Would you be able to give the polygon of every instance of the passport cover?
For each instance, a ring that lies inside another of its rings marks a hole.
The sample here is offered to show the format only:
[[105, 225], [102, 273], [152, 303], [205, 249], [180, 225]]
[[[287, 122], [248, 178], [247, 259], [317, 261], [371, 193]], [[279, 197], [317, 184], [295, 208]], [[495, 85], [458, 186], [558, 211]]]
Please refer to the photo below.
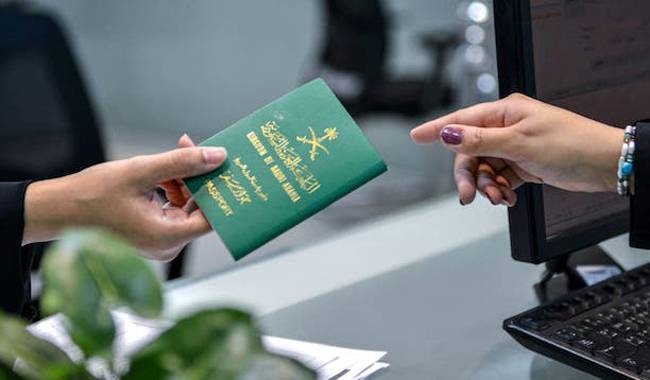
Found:
[[387, 170], [385, 163], [323, 80], [317, 79], [287, 94], [199, 144], [203, 146], [222, 146], [227, 149], [229, 157], [222, 167], [204, 175], [185, 179], [184, 182], [193, 195], [196, 202], [235, 260], [239, 259], [332, 203]]

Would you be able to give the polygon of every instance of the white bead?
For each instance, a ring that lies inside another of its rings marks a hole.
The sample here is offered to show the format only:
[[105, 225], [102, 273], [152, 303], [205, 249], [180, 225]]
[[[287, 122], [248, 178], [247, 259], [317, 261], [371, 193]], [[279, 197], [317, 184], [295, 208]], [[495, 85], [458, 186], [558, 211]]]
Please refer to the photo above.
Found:
[[627, 154], [634, 155], [635, 149], [635, 143], [632, 139], [627, 145], [628, 145]]
[[627, 143], [623, 143], [621, 149], [621, 153], [619, 154], [623, 157], [625, 157], [628, 153], [629, 148], [629, 144]]
[[633, 131], [633, 127], [629, 125], [625, 128], [625, 132], [629, 134], [631, 134]]

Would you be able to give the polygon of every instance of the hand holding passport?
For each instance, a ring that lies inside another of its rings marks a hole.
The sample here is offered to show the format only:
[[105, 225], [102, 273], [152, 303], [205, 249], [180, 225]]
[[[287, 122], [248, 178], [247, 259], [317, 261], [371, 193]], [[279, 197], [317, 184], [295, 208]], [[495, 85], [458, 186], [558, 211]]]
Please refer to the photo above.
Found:
[[237, 261], [259, 247], [387, 170], [385, 163], [323, 80], [314, 80], [267, 105], [198, 145], [225, 147], [229, 154], [227, 161], [215, 171], [200, 176], [183, 179], [197, 204]]

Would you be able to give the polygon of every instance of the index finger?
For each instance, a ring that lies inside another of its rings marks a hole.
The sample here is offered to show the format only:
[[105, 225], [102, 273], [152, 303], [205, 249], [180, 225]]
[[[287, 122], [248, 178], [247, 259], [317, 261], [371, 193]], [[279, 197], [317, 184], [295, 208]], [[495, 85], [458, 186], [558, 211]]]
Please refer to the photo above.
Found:
[[457, 111], [434, 120], [425, 123], [413, 129], [410, 134], [412, 139], [417, 143], [422, 144], [429, 144], [435, 142], [439, 138], [441, 130], [446, 126], [452, 124], [460, 124], [481, 127], [503, 127], [506, 123], [507, 106], [505, 100], [499, 100], [494, 102], [482, 103], [466, 108]]

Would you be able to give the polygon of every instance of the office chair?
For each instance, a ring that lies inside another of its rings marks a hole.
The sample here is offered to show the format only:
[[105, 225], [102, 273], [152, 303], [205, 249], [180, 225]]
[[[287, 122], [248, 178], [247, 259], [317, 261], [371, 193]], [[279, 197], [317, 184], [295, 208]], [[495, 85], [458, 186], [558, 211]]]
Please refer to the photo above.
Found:
[[377, 0], [320, 0], [324, 16], [322, 44], [315, 67], [309, 69], [306, 78], [311, 79], [319, 76], [325, 79], [350, 113], [355, 116], [366, 114], [391, 113], [412, 117], [429, 115], [432, 110], [449, 107], [455, 99], [454, 89], [445, 74], [445, 70], [453, 53], [461, 42], [457, 30], [441, 30], [422, 36], [419, 42], [431, 59], [429, 72], [423, 75], [397, 76], [391, 74], [387, 62], [391, 46], [390, 31], [393, 16], [386, 8], [384, 2]]
[[[67, 175], [107, 160], [101, 134], [99, 121], [63, 28], [58, 20], [46, 13], [33, 10], [22, 3], [0, 3], [0, 181], [39, 180]], [[184, 251], [168, 268], [168, 279], [179, 277], [183, 273]], [[34, 268], [38, 268], [41, 254], [37, 256]]]
[[11, 5], [0, 9], [0, 179], [8, 181], [31, 179], [38, 180], [66, 175], [106, 160], [97, 117], [63, 31], [55, 20], [46, 14], [28, 11], [17, 5]]

